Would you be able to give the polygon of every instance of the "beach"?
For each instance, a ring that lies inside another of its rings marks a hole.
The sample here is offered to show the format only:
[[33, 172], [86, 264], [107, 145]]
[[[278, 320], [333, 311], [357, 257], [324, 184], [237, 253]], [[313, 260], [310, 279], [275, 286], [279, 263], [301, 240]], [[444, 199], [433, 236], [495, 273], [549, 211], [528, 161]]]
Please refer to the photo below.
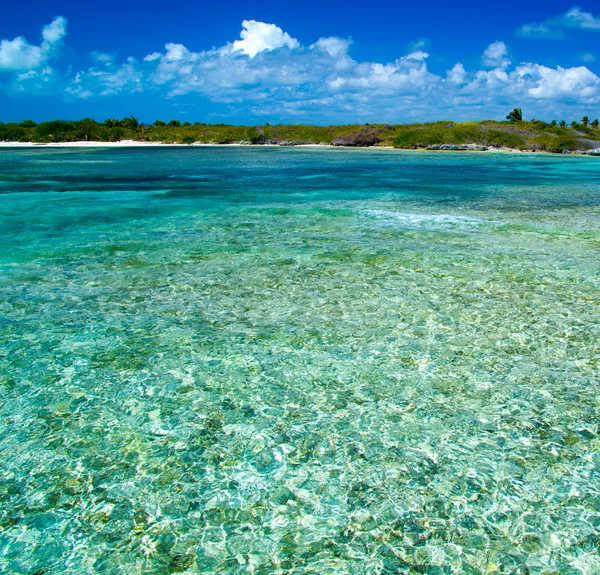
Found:
[[[343, 146], [319, 143], [315, 144], [308, 143], [302, 144], [263, 144], [233, 143], [223, 144], [196, 142], [191, 144], [144, 141], [125, 140], [116, 142], [83, 141], [73, 142], [56, 142], [46, 143], [24, 142], [0, 142], [0, 148], [35, 148], [39, 147], [48, 148], [133, 148], [179, 147], [181, 148], [190, 147], [240, 147], [267, 148], [271, 147], [318, 148], [324, 149], [333, 148], [380, 150], [393, 150], [401, 152], [418, 153], [428, 152], [443, 153], [458, 152], [463, 153], [478, 153], [527, 154], [551, 154], [556, 156], [556, 152], [536, 150], [523, 150], [512, 148], [491, 146], [481, 150], [455, 149], [432, 149], [420, 148], [416, 149], [398, 148], [391, 146], [371, 146], [359, 147]], [[600, 156], [600, 149], [596, 150], [575, 150], [567, 153], [563, 151], [560, 155]]]

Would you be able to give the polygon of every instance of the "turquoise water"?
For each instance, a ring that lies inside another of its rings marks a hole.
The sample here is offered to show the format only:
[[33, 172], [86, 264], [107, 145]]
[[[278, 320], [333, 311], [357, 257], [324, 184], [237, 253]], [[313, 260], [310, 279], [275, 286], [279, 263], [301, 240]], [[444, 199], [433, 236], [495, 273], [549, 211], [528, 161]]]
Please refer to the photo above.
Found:
[[600, 574], [600, 321], [600, 161], [590, 158], [530, 155], [415, 153], [377, 150], [204, 148], [178, 149], [0, 149], [0, 572], [15, 574], [385, 574]]

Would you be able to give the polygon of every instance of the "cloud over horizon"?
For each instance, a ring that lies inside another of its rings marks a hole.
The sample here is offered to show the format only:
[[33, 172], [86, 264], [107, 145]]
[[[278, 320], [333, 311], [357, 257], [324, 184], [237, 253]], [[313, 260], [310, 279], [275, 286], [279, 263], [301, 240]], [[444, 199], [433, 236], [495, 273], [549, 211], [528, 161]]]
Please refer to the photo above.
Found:
[[39, 46], [29, 44], [26, 39], [21, 36], [17, 37], [12, 40], [8, 40], [4, 39], [0, 41], [0, 71], [6, 70], [13, 71], [30, 71], [40, 67], [51, 57], [65, 35], [67, 22], [66, 18], [58, 16], [49, 24], [42, 28], [42, 36], [43, 40]]
[[[377, 117], [382, 121], [431, 119], [450, 115], [456, 119], [503, 115], [512, 106], [528, 106], [536, 115], [555, 114], [566, 108], [591, 106], [600, 103], [600, 78], [585, 66], [553, 68], [530, 62], [523, 62], [513, 66], [506, 43], [499, 40], [490, 44], [482, 51], [481, 62], [485, 69], [469, 69], [461, 62], [452, 63], [444, 72], [434, 72], [429, 68], [430, 52], [422, 50], [430, 44], [423, 40], [409, 46], [412, 51], [387, 62], [356, 61], [350, 54], [352, 40], [338, 37], [323, 37], [305, 45], [273, 23], [243, 20], [239, 39], [205, 51], [194, 51], [179, 43], [167, 43], [164, 48], [139, 57], [130, 56], [119, 62], [114, 55], [97, 51], [91, 52], [89, 68], [72, 73], [68, 67], [58, 65], [58, 51], [66, 32], [66, 18], [58, 17], [42, 29], [42, 41], [39, 46], [31, 45], [23, 37], [0, 41], [0, 70], [7, 75], [2, 87], [11, 96], [56, 93], [76, 100], [92, 100], [120, 95], [151, 94], [171, 100], [184, 96], [196, 96], [257, 116], [278, 117], [288, 121], [358, 121]], [[573, 8], [563, 16], [573, 25], [595, 29], [595, 16]]]

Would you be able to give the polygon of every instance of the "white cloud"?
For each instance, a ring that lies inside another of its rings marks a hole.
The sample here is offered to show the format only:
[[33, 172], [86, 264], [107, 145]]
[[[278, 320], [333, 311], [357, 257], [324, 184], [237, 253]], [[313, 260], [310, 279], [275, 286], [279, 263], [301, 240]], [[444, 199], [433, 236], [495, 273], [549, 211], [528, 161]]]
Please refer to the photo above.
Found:
[[144, 61], [149, 62], [159, 59], [161, 57], [161, 53], [157, 52], [154, 52], [144, 57]]
[[[92, 52], [90, 67], [73, 74], [67, 69], [61, 74], [54, 72], [34, 49], [30, 57], [21, 43], [16, 48], [21, 58], [29, 57], [36, 66], [23, 66], [13, 71], [4, 88], [9, 94], [46, 93], [67, 93], [70, 98], [86, 99], [136, 93], [176, 99], [186, 95], [227, 106], [231, 114], [245, 121], [251, 115], [307, 122], [333, 123], [337, 122], [423, 120], [450, 117], [458, 120], [505, 116], [508, 109], [518, 104], [535, 117], [563, 116], [572, 108], [575, 115], [590, 113], [590, 107], [600, 105], [600, 78], [584, 66], [569, 68], [551, 68], [532, 63], [512, 67], [505, 42], [495, 42], [487, 47], [482, 58], [486, 69], [468, 69], [460, 62], [444, 73], [436, 73], [428, 67], [429, 53], [423, 50], [413, 50], [388, 62], [355, 61], [350, 54], [351, 40], [334, 37], [321, 38], [309, 45], [303, 45], [275, 25], [245, 20], [241, 40], [204, 51], [194, 51], [181, 43], [171, 43], [139, 60], [131, 57], [120, 62], [108, 53]], [[56, 46], [62, 37], [56, 28], [47, 27], [47, 37], [54, 40]], [[28, 46], [41, 51], [47, 40], [39, 46]]]
[[270, 24], [253, 20], [243, 20], [242, 25], [243, 29], [240, 35], [243, 40], [237, 40], [233, 42], [233, 50], [242, 52], [253, 59], [259, 52], [266, 51], [271, 51], [286, 46], [291, 49], [299, 47], [299, 42], [274, 24]]
[[325, 52], [335, 59], [346, 55], [352, 41], [335, 37], [324, 37], [326, 38], [321, 38], [316, 42], [310, 46], [310, 49], [319, 50]]
[[467, 73], [462, 63], [456, 63], [452, 69], [447, 72], [447, 82], [453, 85], [458, 86], [465, 83], [467, 80]]
[[533, 23], [529, 24], [526, 24], [517, 29], [516, 34], [518, 36], [526, 38], [534, 38], [557, 39], [565, 38], [565, 33], [561, 30], [552, 28], [545, 24], [539, 23]]
[[25, 70], [38, 67], [44, 61], [45, 57], [41, 47], [28, 44], [26, 40], [22, 37], [18, 37], [13, 40], [4, 40], [0, 41], [0, 69], [9, 70]]
[[416, 52], [412, 52], [406, 56], [405, 57], [406, 59], [420, 61], [427, 60], [425, 59], [429, 58], [429, 53], [422, 51], [414, 51]]
[[[80, 73], [69, 89], [69, 93], [79, 98], [135, 91], [153, 92], [173, 98], [192, 93], [257, 115], [280, 116], [307, 121], [321, 120], [325, 122], [366, 120], [432, 119], [447, 112], [457, 119], [472, 118], [479, 112], [486, 117], [505, 116], [507, 106], [517, 101], [540, 117], [545, 109], [554, 114], [552, 106], [587, 105], [600, 101], [600, 79], [586, 68], [549, 68], [535, 64], [523, 64], [511, 70], [507, 45], [497, 41], [486, 48], [483, 58], [485, 65], [494, 69], [469, 71], [459, 62], [443, 76], [431, 72], [427, 65], [428, 53], [423, 51], [412, 52], [388, 63], [354, 61], [349, 55], [350, 41], [334, 37], [320, 38], [306, 49], [298, 43], [289, 51], [289, 42], [273, 41], [268, 46], [279, 46], [261, 50], [252, 55], [229, 44], [203, 52], [194, 52], [181, 44], [166, 44], [164, 51], [149, 54], [140, 65], [133, 58], [120, 67], [113, 65]], [[285, 38], [286, 34], [279, 29], [278, 38]]]
[[585, 52], [580, 55], [581, 62], [582, 61], [587, 63], [591, 63], [595, 61], [596, 61], [596, 55], [593, 53], [589, 52]]
[[600, 16], [595, 16], [589, 12], [584, 12], [580, 7], [573, 7], [565, 13], [547, 20], [541, 23], [532, 23], [524, 25], [517, 29], [515, 33], [518, 36], [529, 38], [542, 38], [557, 39], [567, 37], [561, 28], [588, 30], [600, 30]]
[[430, 49], [431, 45], [429, 40], [425, 38], [421, 38], [409, 44], [408, 47], [409, 52], [413, 52]]
[[510, 65], [510, 59], [508, 59], [508, 50], [506, 44], [500, 40], [489, 45], [484, 52], [482, 57], [482, 61], [485, 66], [499, 68], [504, 68]]
[[47, 95], [55, 93], [60, 87], [60, 77], [52, 67], [48, 66], [44, 66], [43, 68], [33, 69], [18, 73], [16, 73], [13, 82], [7, 88], [8, 93], [14, 96], [31, 95], [31, 94], [40, 95]]
[[580, 7], [574, 7], [563, 15], [553, 20], [557, 25], [561, 25], [566, 27], [573, 28], [596, 30], [600, 30], [600, 17], [596, 17], [591, 13], [582, 11]]
[[109, 64], [113, 62], [116, 56], [98, 51], [93, 51], [89, 54], [95, 62], [102, 64]]
[[588, 100], [597, 103], [600, 92], [600, 78], [584, 66], [565, 69], [561, 67], [554, 69], [535, 64], [526, 64], [517, 68], [516, 73], [522, 78], [533, 78], [536, 84], [528, 89], [528, 94], [535, 98], [559, 100], [574, 99]]
[[66, 87], [65, 91], [70, 95], [77, 98], [85, 99], [95, 96], [108, 96], [123, 93], [136, 93], [142, 90], [144, 75], [135, 58], [129, 57], [126, 62], [119, 66], [112, 62], [99, 62], [103, 65], [99, 68], [93, 66], [86, 71], [79, 71]]
[[50, 24], [43, 27], [42, 32], [43, 41], [40, 46], [33, 45], [29, 44], [25, 38], [19, 37], [9, 40], [4, 39], [0, 41], [0, 70], [10, 70], [15, 71], [35, 69], [41, 67], [50, 57], [66, 33], [66, 19], [59, 16], [54, 19]]
[[55, 44], [61, 40], [66, 34], [66, 30], [67, 20], [63, 17], [59, 16], [54, 19], [49, 25], [44, 26], [42, 30], [42, 34], [44, 41], [50, 44]]

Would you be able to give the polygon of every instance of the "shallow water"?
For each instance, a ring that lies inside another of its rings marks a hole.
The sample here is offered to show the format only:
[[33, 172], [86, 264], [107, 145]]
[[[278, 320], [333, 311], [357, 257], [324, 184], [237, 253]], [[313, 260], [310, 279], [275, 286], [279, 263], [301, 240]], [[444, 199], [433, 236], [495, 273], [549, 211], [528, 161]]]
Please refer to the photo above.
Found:
[[186, 149], [2, 149], [0, 160], [0, 572], [20, 574], [289, 574], [496, 573], [595, 574], [600, 572], [600, 396], [598, 392], [600, 352], [600, 162], [593, 158], [522, 155], [407, 153], [383, 150], [202, 148]]

